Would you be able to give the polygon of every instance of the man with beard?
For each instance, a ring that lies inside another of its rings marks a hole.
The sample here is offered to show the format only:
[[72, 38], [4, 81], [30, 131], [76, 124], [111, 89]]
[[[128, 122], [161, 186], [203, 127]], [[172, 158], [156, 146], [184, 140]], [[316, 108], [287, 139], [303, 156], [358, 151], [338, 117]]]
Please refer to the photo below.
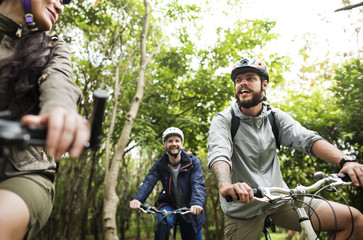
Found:
[[[270, 216], [274, 224], [290, 230], [301, 231], [298, 217], [291, 204], [287, 203], [263, 203], [253, 200], [253, 189], [259, 186], [288, 188], [282, 177], [277, 152], [278, 143], [317, 157], [340, 167], [342, 173], [347, 173], [356, 187], [363, 183], [363, 165], [358, 163], [353, 156], [348, 156], [324, 139], [316, 132], [308, 130], [280, 109], [272, 108], [264, 102], [266, 100], [265, 93], [270, 79], [267, 67], [264, 62], [258, 59], [243, 59], [235, 64], [231, 74], [231, 78], [235, 86], [235, 100], [230, 107], [215, 115], [211, 123], [208, 138], [208, 167], [215, 177], [220, 196], [221, 207], [224, 213], [225, 232], [225, 239], [260, 239], [266, 217]], [[352, 219], [348, 208], [344, 205], [333, 202], [327, 202], [313, 198], [310, 205], [316, 213], [310, 216], [315, 229], [319, 229], [320, 225], [322, 231], [335, 231], [334, 213], [337, 217], [337, 228], [336, 239], [347, 239], [352, 229]], [[351, 208], [354, 221], [354, 230], [350, 239], [363, 239], [363, 216], [356, 208]], [[272, 110], [278, 132], [276, 140], [268, 117]], [[238, 119], [238, 130], [232, 138], [232, 112]], [[225, 196], [231, 196], [234, 202], [227, 202]], [[311, 198], [305, 198], [306, 203], [310, 202]]]
[[[144, 203], [158, 181], [162, 182], [163, 189], [155, 205], [161, 210], [165, 209], [171, 211], [177, 208], [185, 207], [189, 207], [192, 215], [174, 215], [167, 218], [168, 225], [167, 232], [168, 237], [171, 229], [176, 221], [179, 222], [182, 239], [187, 240], [202, 240], [202, 229], [205, 219], [203, 208], [206, 199], [205, 184], [203, 173], [199, 159], [189, 151], [183, 150], [184, 136], [183, 132], [179, 128], [171, 127], [164, 131], [162, 138], [164, 143], [165, 153], [161, 158], [156, 161], [144, 180], [142, 185], [133, 199], [130, 203], [130, 208], [135, 209], [140, 209], [141, 204]], [[155, 231], [155, 239], [159, 239], [160, 231], [160, 226]], [[158, 214], [159, 223], [162, 217]]]

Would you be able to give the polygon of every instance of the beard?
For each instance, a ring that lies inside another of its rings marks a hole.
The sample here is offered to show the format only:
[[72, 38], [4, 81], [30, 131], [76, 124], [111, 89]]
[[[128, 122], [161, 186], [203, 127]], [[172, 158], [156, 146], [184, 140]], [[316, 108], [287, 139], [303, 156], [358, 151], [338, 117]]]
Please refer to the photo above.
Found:
[[240, 108], [243, 108], [248, 109], [257, 105], [262, 101], [265, 101], [266, 99], [266, 98], [263, 93], [262, 89], [258, 92], [256, 92], [252, 91], [252, 99], [246, 100], [241, 100], [238, 95], [238, 93], [235, 94], [235, 97]]
[[[167, 147], [166, 150], [167, 154], [174, 157], [175, 158], [180, 154], [181, 148], [179, 147], [175, 147], [177, 148], [173, 147], [174, 148], [170, 147]], [[174, 153], [172, 153], [172, 149], [173, 150], [177, 150], [178, 151], [176, 154], [175, 151], [173, 151]]]

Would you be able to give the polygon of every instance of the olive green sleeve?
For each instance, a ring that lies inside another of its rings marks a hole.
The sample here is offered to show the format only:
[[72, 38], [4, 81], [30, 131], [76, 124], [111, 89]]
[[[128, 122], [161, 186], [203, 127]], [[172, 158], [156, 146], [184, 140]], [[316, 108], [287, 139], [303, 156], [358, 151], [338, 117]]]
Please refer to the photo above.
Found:
[[69, 48], [63, 40], [59, 39], [55, 45], [55, 52], [52, 58], [48, 63], [43, 71], [41, 76], [38, 81], [39, 82], [40, 98], [40, 114], [48, 112], [56, 107], [62, 107], [66, 109], [72, 109], [77, 111], [77, 105], [81, 98], [81, 92], [79, 86], [73, 82], [73, 74], [71, 60], [71, 56]]

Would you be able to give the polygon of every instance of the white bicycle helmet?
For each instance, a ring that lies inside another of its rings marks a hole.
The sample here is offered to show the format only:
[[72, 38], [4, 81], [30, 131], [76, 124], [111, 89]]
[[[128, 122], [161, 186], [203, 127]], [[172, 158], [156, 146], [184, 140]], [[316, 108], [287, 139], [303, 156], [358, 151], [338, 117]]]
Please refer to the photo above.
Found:
[[167, 128], [163, 133], [162, 137], [163, 143], [165, 143], [168, 137], [174, 135], [176, 135], [180, 137], [183, 144], [184, 142], [184, 135], [182, 131], [178, 128], [174, 127], [169, 127], [171, 128]]

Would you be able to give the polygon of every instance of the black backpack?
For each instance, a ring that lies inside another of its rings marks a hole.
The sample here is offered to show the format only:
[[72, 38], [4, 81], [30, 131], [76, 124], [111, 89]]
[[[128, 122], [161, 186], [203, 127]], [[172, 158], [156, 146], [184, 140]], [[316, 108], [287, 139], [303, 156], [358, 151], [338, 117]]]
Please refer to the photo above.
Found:
[[[270, 111], [269, 115], [268, 113], [268, 118], [275, 138], [276, 146], [280, 151], [280, 143], [278, 139], [279, 131], [276, 124], [274, 113], [273, 111]], [[232, 117], [231, 131], [232, 141], [233, 141], [239, 127], [239, 120], [240, 120], [235, 114], [232, 107], [231, 106], [230, 110]], [[270, 110], [271, 108], [268, 104], [267, 106], [267, 110]]]

